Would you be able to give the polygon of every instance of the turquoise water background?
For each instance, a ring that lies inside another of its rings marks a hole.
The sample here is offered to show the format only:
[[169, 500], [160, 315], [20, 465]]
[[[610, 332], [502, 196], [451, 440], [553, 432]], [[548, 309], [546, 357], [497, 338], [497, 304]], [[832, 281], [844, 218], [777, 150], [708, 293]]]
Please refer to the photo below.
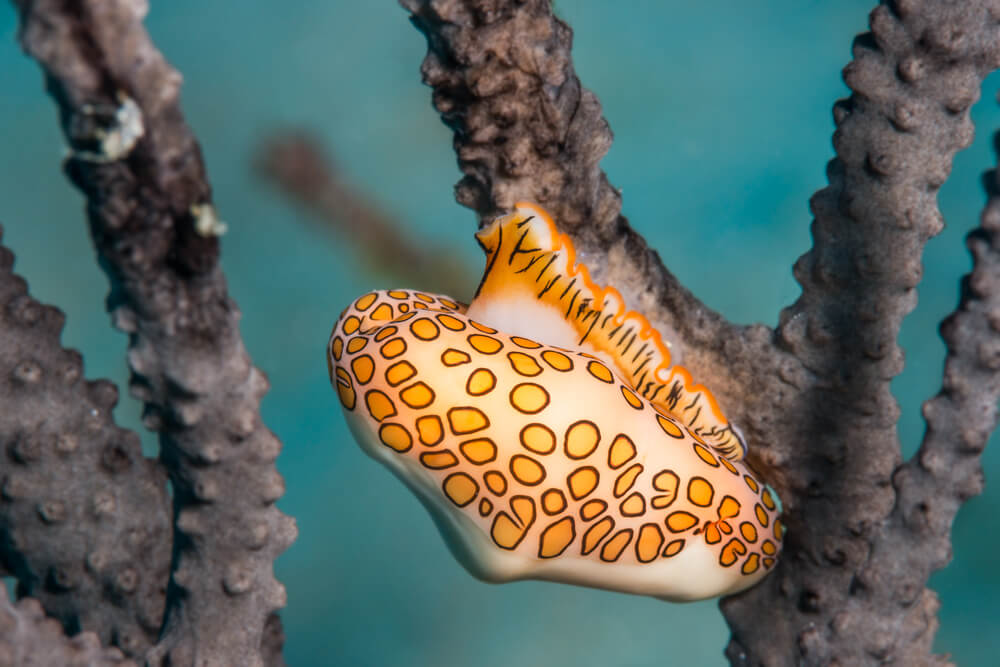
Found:
[[[386, 470], [364, 456], [351, 440], [328, 382], [322, 350], [335, 317], [351, 298], [372, 287], [394, 287], [358, 259], [350, 238], [335, 239], [250, 171], [257, 142], [277, 127], [304, 127], [316, 133], [336, 157], [348, 180], [431, 242], [451, 244], [474, 267], [483, 263], [472, 237], [476, 218], [451, 198], [458, 172], [449, 131], [441, 124], [418, 73], [426, 42], [392, 0], [251, 2], [215, 0], [154, 1], [147, 24], [157, 44], [184, 76], [183, 111], [202, 144], [220, 215], [229, 225], [222, 251], [230, 289], [243, 310], [242, 331], [254, 362], [268, 373], [273, 387], [261, 406], [265, 421], [286, 444], [278, 463], [288, 489], [279, 506], [297, 519], [301, 537], [275, 565], [288, 591], [286, 656], [290, 665], [721, 665], [728, 632], [714, 600], [677, 606], [638, 597], [533, 581], [497, 586], [475, 581], [453, 560], [422, 507]], [[574, 60], [579, 77], [599, 96], [617, 139], [602, 166], [624, 196], [624, 212], [675, 273], [705, 302], [735, 322], [775, 324], [779, 310], [799, 294], [789, 267], [810, 246], [808, 197], [826, 184], [823, 168], [831, 157], [832, 103], [848, 93], [840, 78], [854, 35], [866, 28], [871, 2], [799, 0], [737, 3], [644, 2], [616, 3], [558, 0], [556, 10], [575, 29]], [[67, 311], [64, 343], [84, 352], [88, 377], [110, 377], [125, 386], [124, 336], [112, 331], [102, 305], [108, 284], [94, 262], [79, 196], [58, 170], [65, 147], [38, 69], [15, 45], [16, 15], [10, 3], [0, 3], [0, 222], [36, 297]], [[971, 267], [963, 241], [985, 201], [979, 174], [995, 163], [989, 135], [1000, 123], [995, 97], [1000, 78], [992, 76], [975, 111], [977, 142], [961, 154], [939, 197], [948, 227], [927, 246], [919, 306], [903, 325], [907, 370], [892, 386], [904, 409], [900, 427], [906, 455], [914, 452], [924, 429], [918, 405], [939, 390], [944, 349], [936, 325], [957, 303], [959, 277]], [[942, 601], [937, 647], [963, 665], [994, 665], [1000, 650], [999, 486], [1000, 444], [995, 440], [984, 456], [987, 490], [964, 507], [954, 526], [954, 562], [931, 580]], [[116, 416], [137, 431], [140, 406], [123, 392]]]

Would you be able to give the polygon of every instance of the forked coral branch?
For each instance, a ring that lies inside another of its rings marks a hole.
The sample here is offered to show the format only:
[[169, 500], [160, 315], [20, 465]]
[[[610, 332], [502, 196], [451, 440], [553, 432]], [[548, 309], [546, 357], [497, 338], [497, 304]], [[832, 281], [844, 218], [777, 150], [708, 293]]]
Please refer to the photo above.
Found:
[[[895, 0], [877, 6], [844, 74], [853, 95], [835, 106], [837, 158], [828, 167], [829, 186], [812, 198], [814, 247], [795, 264], [803, 295], [782, 312], [777, 328], [732, 325], [699, 302], [669, 272], [621, 214], [621, 198], [598, 167], [612, 139], [595, 95], [581, 86], [570, 60], [571, 30], [553, 14], [549, 0], [402, 0], [429, 41], [423, 72], [444, 121], [452, 128], [463, 177], [456, 196], [486, 221], [528, 199], [548, 209], [598, 283], [617, 285], [628, 305], [675, 335], [674, 347], [749, 440], [748, 464], [779, 490], [789, 529], [783, 559], [759, 585], [721, 602], [733, 635], [726, 653], [733, 664], [936, 664], [945, 660], [931, 654], [938, 604], [925, 582], [948, 561], [950, 524], [962, 502], [980, 490], [979, 456], [996, 419], [1000, 317], [996, 234], [1000, 233], [1000, 205], [992, 198], [969, 244], [976, 262], [958, 309], [941, 328], [950, 349], [941, 393], [926, 404], [927, 436], [914, 460], [902, 462], [889, 380], [903, 368], [897, 341], [900, 323], [915, 301], [923, 246], [943, 225], [935, 198], [957, 152], [972, 140], [969, 112], [986, 74], [1000, 64], [1000, 6], [992, 1]], [[197, 145], [182, 118], [177, 99], [179, 78], [153, 47], [141, 24], [142, 0], [14, 0], [21, 14], [23, 47], [42, 64], [72, 150], [66, 171], [85, 194], [97, 252], [113, 283], [109, 304], [117, 326], [129, 334], [133, 392], [146, 403], [146, 424], [160, 433], [163, 466], [173, 483], [176, 527], [166, 624], [148, 659], [153, 662], [255, 664], [280, 660], [264, 620], [285, 602], [283, 590], [272, 574], [272, 561], [294, 538], [294, 524], [273, 506], [284, 486], [272, 463], [281, 445], [260, 422], [257, 404], [267, 385], [246, 355], [218, 261], [218, 235], [224, 228], [215, 214]], [[79, 615], [85, 624], [138, 627], [147, 607], [136, 603], [112, 614], [93, 589], [102, 567], [76, 580], [34, 539], [45, 530], [27, 529], [27, 504], [2, 519], [26, 538], [4, 552], [3, 569], [30, 580], [41, 568], [69, 593], [41, 597], [49, 614]], [[2, 434], [15, 439], [18, 471], [58, 465], [67, 441], [33, 438], [29, 407]], [[73, 381], [51, 395], [76, 416], [90, 404], [107, 412], [115, 397], [107, 385]], [[135, 460], [131, 438], [102, 417], [94, 447], [110, 441], [110, 467]], [[115, 473], [137, 492], [163, 498], [156, 467], [143, 463]], [[21, 362], [14, 343], [1, 349], [16, 369], [5, 381], [27, 383], [63, 366]], [[24, 643], [53, 634], [30, 602], [5, 615], [26, 615]], [[138, 655], [154, 639], [147, 627], [126, 643], [104, 626], [86, 628]], [[55, 343], [59, 317], [42, 309], [41, 320], [54, 360], [76, 361]], [[112, 665], [120, 656], [99, 651], [86, 633], [73, 650]], [[39, 519], [59, 525], [60, 505], [42, 502]], [[25, 304], [24, 289], [7, 273], [4, 289]], [[5, 503], [29, 497], [10, 477]], [[110, 566], [128, 588], [128, 555]], [[87, 419], [58, 431], [81, 438]]]
[[[976, 234], [971, 242], [979, 263], [970, 282], [982, 286], [981, 299], [967, 302], [944, 329], [951, 345], [944, 394], [927, 405], [929, 435], [917, 459], [902, 466], [896, 428], [899, 411], [888, 381], [902, 369], [902, 355], [896, 342], [902, 317], [914, 307], [923, 244], [942, 228], [935, 195], [950, 170], [954, 154], [972, 141], [970, 110], [985, 75], [1000, 64], [997, 3], [973, 1], [947, 4], [902, 0], [881, 5], [871, 15], [872, 32], [855, 39], [854, 60], [843, 73], [855, 95], [835, 106], [837, 157], [828, 168], [829, 186], [812, 199], [814, 247], [795, 264], [803, 296], [783, 312], [778, 328], [733, 326], [704, 306], [677, 283], [620, 214], [620, 198], [597, 166], [611, 140], [596, 97], [580, 85], [569, 58], [571, 32], [545, 1], [402, 0], [429, 43], [422, 71], [444, 120], [453, 130], [463, 179], [457, 187], [458, 200], [487, 218], [523, 199], [541, 203], [581, 249], [592, 274], [619, 287], [629, 305], [678, 335], [675, 342], [689, 368], [718, 396], [724, 412], [745, 431], [750, 444], [749, 461], [780, 491], [790, 531], [778, 570], [753, 589], [721, 602], [734, 636], [726, 653], [734, 664], [858, 664], [888, 659], [905, 665], [929, 663], [936, 620], [936, 598], [925, 586], [930, 572], [946, 564], [949, 526], [961, 502], [979, 490], [978, 454], [993, 427], [998, 389], [995, 358], [996, 331], [984, 325], [990, 288], [986, 232]], [[970, 409], [979, 417], [969, 422], [956, 417]], [[943, 428], [952, 419], [966, 428]]]
[[[175, 528], [172, 552], [167, 538], [158, 547], [173, 556], [165, 619], [150, 619], [155, 628], [163, 625], [157, 644], [144, 657], [151, 664], [260, 664], [274, 651], [262, 644], [267, 618], [285, 604], [285, 589], [273, 576], [273, 560], [295, 539], [295, 523], [273, 505], [284, 492], [284, 481], [273, 466], [282, 444], [261, 422], [257, 404], [267, 388], [266, 378], [250, 361], [238, 331], [239, 310], [229, 296], [219, 262], [218, 234], [224, 229], [215, 214], [198, 145], [184, 121], [178, 102], [180, 78], [154, 47], [141, 23], [148, 5], [140, 0], [93, 1], [17, 0], [23, 48], [43, 65], [48, 89], [56, 101], [71, 153], [64, 168], [86, 197], [91, 233], [112, 288], [108, 303], [116, 327], [129, 334], [130, 390], [145, 404], [144, 425], [160, 434], [161, 462], [172, 482]], [[97, 404], [106, 411], [113, 403], [114, 393], [97, 386]], [[125, 468], [129, 457], [123, 450], [110, 464]]]

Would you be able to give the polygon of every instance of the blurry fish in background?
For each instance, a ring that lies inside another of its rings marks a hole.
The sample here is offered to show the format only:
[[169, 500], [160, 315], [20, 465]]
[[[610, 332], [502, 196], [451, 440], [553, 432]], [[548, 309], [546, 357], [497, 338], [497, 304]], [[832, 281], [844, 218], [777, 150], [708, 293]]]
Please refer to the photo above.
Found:
[[305, 209], [335, 235], [338, 240], [348, 242], [361, 252], [371, 270], [402, 284], [418, 284], [425, 290], [450, 294], [463, 301], [471, 299], [476, 272], [462, 261], [452, 248], [430, 245], [411, 235], [405, 225], [395, 219], [367, 194], [361, 192], [345, 180], [343, 172], [321, 146], [320, 140], [305, 130], [277, 130], [262, 141], [255, 152], [253, 163], [254, 172], [265, 181], [275, 185], [282, 194]]

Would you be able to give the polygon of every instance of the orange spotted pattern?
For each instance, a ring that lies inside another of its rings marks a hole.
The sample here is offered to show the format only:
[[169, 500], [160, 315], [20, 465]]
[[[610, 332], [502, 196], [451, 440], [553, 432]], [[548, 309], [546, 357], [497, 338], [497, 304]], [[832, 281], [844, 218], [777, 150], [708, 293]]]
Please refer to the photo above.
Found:
[[[499, 550], [513, 551], [545, 561], [562, 557], [644, 565], [675, 558], [698, 542], [708, 549], [719, 566], [747, 576], [775, 567], [783, 532], [772, 492], [727, 448], [716, 449], [659, 404], [651, 402], [608, 365], [593, 356], [498, 332], [465, 316], [465, 306], [445, 297], [405, 289], [366, 293], [342, 313], [326, 349], [332, 382], [344, 411], [388, 455], [410, 459], [450, 504], [483, 532]], [[603, 423], [600, 416], [605, 405], [622, 406], [630, 417], [623, 423]]]
[[[639, 313], [627, 310], [622, 295], [612, 287], [596, 285], [591, 279], [588, 269], [575, 261], [575, 251], [569, 238], [559, 232], [544, 210], [530, 204], [518, 204], [515, 212], [484, 227], [476, 236], [487, 257], [486, 271], [477, 291], [473, 304], [506, 299], [517, 292], [558, 313], [573, 332], [576, 344], [613, 361], [612, 368], [593, 357], [577, 359], [575, 363], [586, 368], [591, 377], [613, 386], [618, 384], [613, 376], [619, 376], [627, 385], [619, 393], [634, 410], [641, 411], [645, 399], [681, 420], [693, 436], [710, 445], [728, 460], [741, 460], [745, 452], [745, 444], [738, 432], [728, 423], [709, 390], [693, 382], [690, 373], [681, 366], [671, 364], [670, 353], [659, 332]], [[539, 366], [568, 370], [574, 362], [550, 352]]]

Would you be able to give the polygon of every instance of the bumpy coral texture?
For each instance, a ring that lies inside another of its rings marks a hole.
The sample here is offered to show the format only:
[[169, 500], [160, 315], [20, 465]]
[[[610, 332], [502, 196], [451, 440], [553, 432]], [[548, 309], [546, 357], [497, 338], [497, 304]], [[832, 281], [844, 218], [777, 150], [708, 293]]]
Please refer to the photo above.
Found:
[[[960, 307], [942, 328], [949, 352], [941, 394], [924, 405], [928, 430], [917, 457], [902, 463], [895, 428], [898, 410], [887, 385], [903, 364], [896, 340], [901, 320], [914, 303], [923, 245], [943, 224], [934, 199], [956, 152], [972, 140], [969, 111], [986, 73], [1000, 64], [1000, 9], [994, 0], [884, 2], [871, 15], [872, 31], [857, 38], [845, 78], [853, 93], [835, 106], [837, 158], [828, 167], [829, 186], [812, 198], [814, 247], [795, 264], [803, 296], [783, 312], [778, 328], [732, 326], [685, 291], [620, 214], [621, 198], [597, 166], [612, 138], [595, 96], [580, 85], [570, 59], [571, 32], [544, 0], [403, 0], [430, 45], [423, 70], [444, 120], [454, 129], [461, 170], [457, 197], [486, 220], [526, 199], [547, 207], [585, 257], [596, 281], [619, 286], [627, 303], [678, 335], [676, 347], [750, 441], [750, 463], [778, 488], [790, 523], [784, 558], [760, 585], [721, 604], [734, 634], [726, 654], [734, 664], [935, 664], [945, 661], [929, 653], [936, 625], [936, 598], [925, 586], [929, 573], [948, 562], [950, 523], [962, 502], [981, 488], [979, 456], [995, 423], [1000, 349], [1000, 274], [997, 243], [1000, 215], [994, 198], [969, 241], [976, 267], [963, 284]], [[130, 333], [134, 392], [147, 403], [148, 423], [162, 432], [163, 463], [174, 481], [178, 527], [167, 631], [153, 658], [165, 661], [252, 664], [279, 658], [260, 641], [279, 636], [269, 614], [284, 602], [271, 565], [295, 534], [291, 522], [272, 506], [283, 486], [272, 464], [279, 444], [260, 422], [255, 405], [266, 384], [247, 359], [236, 331], [237, 314], [218, 267], [218, 241], [196, 234], [193, 213], [211, 202], [196, 142], [178, 110], [179, 77], [154, 49], [140, 23], [146, 4], [140, 0], [81, 1], [14, 0], [21, 14], [22, 44], [43, 66], [67, 136], [79, 156], [93, 151], [125, 93], [140, 109], [146, 132], [125, 158], [111, 164], [71, 159], [67, 171], [85, 193], [96, 245], [114, 286], [111, 302], [118, 325]], [[93, 587], [100, 574], [62, 570], [56, 553], [21, 548], [62, 527], [27, 514], [29, 493], [13, 483], [5, 529], [23, 536], [2, 562], [61, 616], [101, 617], [102, 627], [141, 627], [144, 592], [119, 611], [107, 610]], [[0, 610], [0, 651], [49, 650], [54, 664], [71, 664], [53, 623], [40, 623], [37, 608], [27, 601], [16, 611]], [[19, 479], [63, 464], [58, 447], [35, 459], [28, 414], [2, 426]], [[113, 392], [78, 380], [74, 390], [52, 394], [76, 416], [82, 404], [108, 410]], [[26, 364], [12, 343], [14, 373], [3, 382], [50, 382], [60, 353]], [[97, 444], [130, 439], [107, 421], [100, 421]], [[127, 541], [120, 560], [108, 561], [112, 577], [135, 553]], [[56, 316], [44, 310], [43, 334], [52, 340]], [[41, 502], [44, 515], [57, 520], [60, 506]], [[81, 650], [99, 652], [85, 632]], [[58, 499], [50, 489], [39, 488], [38, 499]], [[73, 591], [59, 592], [60, 581], [79, 583]], [[99, 473], [121, 479], [134, 474], [130, 471]], [[138, 587], [156, 578], [143, 571]]]
[[13, 254], [0, 245], [0, 326], [4, 340], [0, 350], [0, 432], [4, 461], [0, 474], [0, 558], [19, 582], [18, 593], [35, 597], [68, 628], [80, 628], [97, 633], [103, 642], [116, 644], [129, 655], [138, 656], [155, 642], [162, 617], [169, 571], [171, 528], [165, 471], [156, 463], [143, 458], [137, 435], [116, 426], [110, 413], [118, 398], [116, 386], [107, 381], [86, 381], [79, 353], [61, 347], [59, 340], [64, 318], [61, 312], [31, 299], [23, 280], [11, 272]]
[[63, 629], [58, 621], [47, 616], [36, 598], [26, 598], [13, 605], [8, 599], [5, 587], [0, 587], [0, 665], [6, 666], [33, 665], [58, 665], [64, 667], [136, 667], [136, 662], [127, 658], [116, 648], [103, 648], [97, 634], [89, 631], [83, 632], [69, 639], [63, 634]]
[[777, 488], [787, 509], [789, 538], [776, 573], [751, 590], [721, 603], [734, 635], [726, 654], [734, 664], [860, 664], [889, 659], [904, 664], [928, 664], [936, 622], [936, 597], [925, 586], [930, 573], [948, 561], [950, 524], [960, 504], [980, 489], [979, 455], [994, 424], [998, 392], [993, 295], [992, 206], [971, 243], [977, 263], [958, 311], [944, 329], [950, 352], [942, 393], [925, 407], [929, 432], [915, 460], [902, 463], [895, 424], [899, 413], [888, 384], [903, 366], [896, 341], [902, 317], [914, 307], [923, 244], [942, 227], [934, 196], [949, 172], [953, 155], [973, 139], [969, 112], [985, 75], [1000, 64], [1000, 6], [991, 0], [945, 3], [899, 0], [879, 6], [871, 15], [872, 31], [854, 40], [854, 60], [843, 73], [854, 94], [835, 106], [837, 158], [828, 165], [829, 186], [812, 198], [814, 247], [795, 264], [803, 296], [783, 312], [778, 328], [732, 326], [682, 288], [620, 215], [620, 198], [597, 166], [611, 139], [595, 97], [580, 86], [569, 59], [570, 33], [545, 0], [403, 0], [429, 41], [423, 72], [444, 121], [454, 128], [460, 168], [466, 175], [456, 188], [458, 199], [486, 218], [524, 198], [548, 208], [581, 250], [597, 280], [617, 285], [629, 304], [678, 334], [677, 349], [748, 437], [751, 463]]
[[[211, 194], [198, 146], [179, 109], [180, 77], [155, 49], [141, 23], [148, 5], [136, 0], [61, 2], [53, 0], [19, 0], [22, 46], [41, 63], [72, 152], [65, 170], [85, 196], [92, 238], [113, 287], [108, 302], [116, 327], [129, 334], [130, 391], [144, 403], [144, 425], [160, 434], [161, 464], [171, 478], [176, 526], [172, 550], [168, 537], [160, 541], [158, 558], [169, 557], [172, 568], [165, 614], [142, 620], [162, 632], [144, 658], [152, 664], [258, 664], [279, 659], [272, 643], [281, 637], [271, 615], [285, 604], [285, 590], [273, 575], [273, 560], [295, 539], [295, 523], [273, 505], [284, 492], [284, 481], [273, 465], [282, 445], [261, 422], [258, 405], [268, 380], [250, 361], [238, 332], [239, 309], [229, 296], [219, 263], [218, 226], [202, 224], [212, 217]], [[114, 474], [127, 475], [135, 445], [126, 438], [101, 453], [100, 462]], [[99, 416], [114, 404], [114, 389], [100, 384], [88, 389]], [[25, 384], [54, 370], [29, 359], [15, 379]], [[98, 555], [91, 566], [95, 572], [121, 567], [113, 555]], [[145, 582], [145, 576], [120, 576], [114, 584], [125, 588]], [[142, 120], [123, 128], [122, 109], [130, 110]], [[122, 137], [112, 152], [107, 150], [109, 135]], [[55, 503], [43, 514], [58, 519]], [[66, 569], [66, 584], [75, 581], [75, 571]], [[58, 453], [50, 459], [55, 474]]]

